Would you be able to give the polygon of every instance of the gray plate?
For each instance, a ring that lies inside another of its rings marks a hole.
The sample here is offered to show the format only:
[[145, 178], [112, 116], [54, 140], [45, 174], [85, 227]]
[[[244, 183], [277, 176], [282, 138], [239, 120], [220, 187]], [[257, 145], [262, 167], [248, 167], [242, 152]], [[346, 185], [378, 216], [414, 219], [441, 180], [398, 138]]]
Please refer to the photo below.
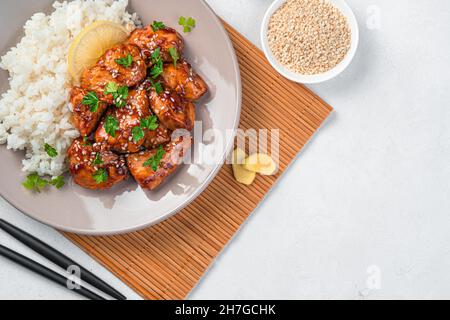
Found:
[[[69, 182], [61, 191], [50, 189], [40, 194], [33, 194], [23, 189], [21, 183], [25, 175], [21, 170], [21, 161], [24, 155], [20, 152], [13, 152], [2, 146], [0, 150], [0, 194], [15, 207], [35, 219], [62, 230], [76, 233], [101, 235], [131, 232], [157, 223], [178, 212], [196, 198], [207, 186], [219, 171], [221, 164], [203, 165], [185, 164], [156, 192], [143, 191], [132, 179], [108, 191], [93, 191], [85, 190]], [[210, 93], [197, 106], [197, 119], [203, 121], [203, 131], [214, 129], [224, 134], [228, 130], [237, 128], [239, 122], [241, 103], [241, 86], [239, 69], [234, 50], [226, 32], [221, 23], [206, 3], [200, 0], [130, 0], [130, 10], [139, 14], [145, 24], [159, 20], [180, 30], [177, 21], [180, 16], [193, 16], [197, 22], [197, 27], [192, 33], [185, 35], [187, 59], [204, 78], [210, 87]], [[5, 0], [0, 2], [0, 54], [3, 54], [20, 39], [23, 24], [37, 11], [51, 12], [51, 0]], [[233, 137], [229, 136], [223, 141], [216, 139], [204, 143], [198, 138], [193, 149], [194, 155], [198, 156], [200, 150], [215, 150], [221, 160], [232, 147]], [[8, 87], [8, 73], [0, 71], [0, 89], [3, 93]]]

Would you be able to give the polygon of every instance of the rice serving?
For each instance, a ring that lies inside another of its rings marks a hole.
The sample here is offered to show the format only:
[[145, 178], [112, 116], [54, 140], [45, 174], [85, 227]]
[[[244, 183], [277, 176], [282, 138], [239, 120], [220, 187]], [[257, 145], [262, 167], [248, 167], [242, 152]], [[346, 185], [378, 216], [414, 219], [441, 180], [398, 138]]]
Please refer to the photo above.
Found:
[[[132, 31], [139, 23], [137, 16], [126, 11], [128, 0], [77, 0], [68, 2], [55, 2], [53, 6], [54, 10], [49, 16], [38, 12], [29, 19], [24, 26], [24, 36], [17, 45], [1, 58], [0, 67], [9, 72], [10, 89], [1, 96], [0, 103], [0, 144], [7, 144], [8, 149], [25, 151], [25, 158], [23, 162], [23, 171], [43, 175], [58, 176], [67, 170], [66, 157], [66, 152], [73, 140], [79, 136], [77, 129], [70, 122], [71, 112], [68, 106], [68, 89], [71, 85], [71, 78], [68, 72], [67, 55], [71, 42], [82, 29], [98, 20], [106, 20], [122, 24], [128, 31]], [[52, 146], [59, 152], [57, 157], [51, 158], [44, 149], [45, 143]]]

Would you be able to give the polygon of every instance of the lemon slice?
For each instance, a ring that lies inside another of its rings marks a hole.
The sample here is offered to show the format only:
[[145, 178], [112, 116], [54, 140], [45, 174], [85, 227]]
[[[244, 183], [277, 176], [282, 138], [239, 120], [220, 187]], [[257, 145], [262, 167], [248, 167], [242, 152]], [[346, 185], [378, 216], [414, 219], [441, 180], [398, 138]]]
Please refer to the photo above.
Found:
[[233, 151], [232, 158], [233, 159], [232, 164], [233, 171], [236, 181], [243, 184], [247, 185], [251, 185], [255, 179], [256, 175], [256, 173], [252, 171], [246, 170], [243, 166], [244, 159], [246, 158], [246, 154], [242, 149], [238, 148]]
[[251, 171], [264, 175], [274, 175], [277, 170], [277, 166], [275, 162], [268, 154], [257, 153], [252, 155], [245, 159], [244, 165], [243, 165], [245, 169]]
[[78, 82], [81, 74], [85, 69], [93, 66], [104, 53], [113, 46], [122, 42], [125, 41], [129, 34], [127, 30], [122, 25], [108, 21], [97, 21], [82, 30], [74, 39], [69, 49], [68, 60], [68, 64], [69, 72], [75, 81]]

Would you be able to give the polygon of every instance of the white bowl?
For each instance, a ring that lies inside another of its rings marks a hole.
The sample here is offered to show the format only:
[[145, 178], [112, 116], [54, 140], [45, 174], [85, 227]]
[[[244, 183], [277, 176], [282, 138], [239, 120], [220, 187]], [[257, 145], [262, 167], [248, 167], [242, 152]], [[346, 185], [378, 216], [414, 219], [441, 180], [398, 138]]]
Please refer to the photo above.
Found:
[[310, 75], [305, 75], [294, 72], [288, 69], [277, 61], [270, 48], [267, 35], [270, 18], [280, 6], [284, 4], [287, 0], [275, 0], [267, 11], [263, 20], [261, 31], [261, 38], [263, 50], [267, 59], [274, 68], [283, 76], [293, 81], [300, 83], [310, 84], [323, 82], [332, 79], [345, 70], [352, 60], [357, 50], [359, 39], [359, 28], [354, 13], [344, 0], [327, 0], [340, 10], [343, 15], [347, 18], [349, 26], [351, 30], [351, 45], [347, 54], [343, 60], [331, 70], [320, 74]]

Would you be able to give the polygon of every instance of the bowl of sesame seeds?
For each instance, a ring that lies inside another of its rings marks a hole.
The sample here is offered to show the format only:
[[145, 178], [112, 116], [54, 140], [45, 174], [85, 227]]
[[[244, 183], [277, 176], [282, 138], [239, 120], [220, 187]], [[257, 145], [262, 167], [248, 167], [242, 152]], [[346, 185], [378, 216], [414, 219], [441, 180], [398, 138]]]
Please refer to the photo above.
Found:
[[275, 0], [267, 11], [263, 20], [261, 32], [261, 39], [264, 53], [271, 64], [281, 75], [293, 81], [308, 84], [319, 83], [332, 79], [346, 69], [352, 60], [357, 50], [359, 38], [359, 31], [357, 21], [353, 12], [344, 0]]

